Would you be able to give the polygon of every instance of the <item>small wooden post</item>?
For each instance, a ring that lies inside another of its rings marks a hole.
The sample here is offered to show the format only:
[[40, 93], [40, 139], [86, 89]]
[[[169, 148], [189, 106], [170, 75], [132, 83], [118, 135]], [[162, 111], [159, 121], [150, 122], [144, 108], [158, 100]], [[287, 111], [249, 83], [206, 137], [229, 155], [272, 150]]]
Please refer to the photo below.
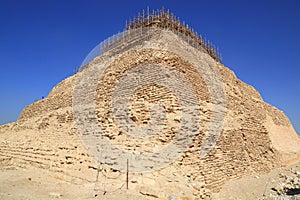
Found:
[[150, 10], [148, 5], [147, 7], [147, 17], [149, 21]]

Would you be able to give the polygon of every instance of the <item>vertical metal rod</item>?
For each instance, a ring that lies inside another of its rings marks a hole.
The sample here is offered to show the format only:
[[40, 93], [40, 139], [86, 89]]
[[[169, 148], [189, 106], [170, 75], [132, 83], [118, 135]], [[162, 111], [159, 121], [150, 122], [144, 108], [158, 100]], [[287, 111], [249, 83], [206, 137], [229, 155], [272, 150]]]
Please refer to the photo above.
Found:
[[97, 191], [97, 190], [96, 186], [98, 182], [99, 172], [100, 170], [98, 166], [97, 171], [96, 181], [94, 187], [94, 197], [97, 197], [98, 196]]
[[127, 166], [126, 179], [126, 187], [128, 191], [128, 181], [129, 167], [129, 161], [127, 158]]

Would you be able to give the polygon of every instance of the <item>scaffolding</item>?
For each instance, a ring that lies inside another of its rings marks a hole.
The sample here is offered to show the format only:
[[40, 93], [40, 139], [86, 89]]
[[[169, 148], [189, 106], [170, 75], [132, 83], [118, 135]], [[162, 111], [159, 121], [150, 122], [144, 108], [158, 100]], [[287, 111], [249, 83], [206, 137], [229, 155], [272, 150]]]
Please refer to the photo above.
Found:
[[148, 27], [168, 29], [177, 33], [181, 33], [189, 38], [193, 40], [199, 45], [204, 48], [211, 57], [220, 63], [222, 60], [221, 54], [219, 52], [218, 48], [209, 41], [205, 39], [187, 24], [183, 20], [183, 23], [181, 20], [168, 10], [167, 11], [163, 8], [159, 10], [152, 10], [150, 13], [149, 6], [146, 11], [144, 9], [142, 13], [138, 13], [138, 16], [131, 19], [127, 22], [126, 20], [126, 30], [131, 30], [135, 29]]
[[108, 38], [96, 46], [88, 55], [84, 60], [81, 65], [81, 70], [83, 66], [89, 63], [96, 57], [105, 53], [109, 51], [112, 56], [118, 53], [121, 53], [127, 50], [131, 47], [139, 44], [146, 40], [148, 40], [158, 34], [156, 30], [161, 29], [169, 30], [176, 34], [190, 45], [199, 50], [203, 50], [209, 54], [216, 61], [221, 63], [222, 59], [221, 55], [216, 47], [209, 41], [205, 39], [199, 34], [196, 32], [189, 26], [183, 22], [180, 21], [174, 14], [164, 10], [164, 7], [160, 10], [153, 10], [151, 13], [148, 8], [146, 12], [143, 10], [142, 14], [138, 13], [138, 17], [134, 17], [133, 20], [126, 21], [126, 25], [125, 30], [114, 35]]

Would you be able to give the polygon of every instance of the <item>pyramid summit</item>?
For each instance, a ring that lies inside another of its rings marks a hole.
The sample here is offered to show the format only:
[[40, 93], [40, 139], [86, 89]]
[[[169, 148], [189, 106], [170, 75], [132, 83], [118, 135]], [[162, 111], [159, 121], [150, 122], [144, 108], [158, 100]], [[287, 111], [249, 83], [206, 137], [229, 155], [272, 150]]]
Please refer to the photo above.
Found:
[[168, 199], [209, 199], [222, 190], [226, 183], [251, 175], [257, 176], [299, 161], [300, 141], [289, 120], [283, 112], [264, 102], [256, 89], [238, 79], [233, 72], [222, 64], [220, 53], [213, 45], [168, 11], [163, 10], [144, 11], [132, 20], [126, 23], [126, 30], [100, 43], [95, 50], [91, 52], [78, 72], [62, 81], [52, 89], [47, 97], [25, 107], [17, 121], [0, 127], [1, 149], [0, 158], [1, 170], [34, 170], [38, 179], [38, 174], [46, 174], [49, 182], [62, 184], [66, 189], [76, 191], [63, 193], [63, 198], [89, 198], [106, 197], [112, 199], [126, 198], [131, 199], [151, 198]]
[[146, 30], [148, 28], [154, 28], [167, 29], [172, 31], [176, 34], [180, 36], [190, 44], [196, 48], [204, 50], [208, 54], [214, 59], [219, 62], [221, 62], [222, 58], [218, 48], [209, 41], [204, 38], [199, 34], [191, 27], [183, 21], [182, 21], [172, 13], [168, 9], [167, 11], [163, 8], [160, 10], [152, 10], [150, 13], [149, 6], [146, 11], [144, 10], [135, 17], [126, 21], [125, 30], [124, 32], [116, 34], [102, 42], [93, 49], [90, 53], [85, 59], [81, 65], [82, 66], [88, 63], [94, 58], [99, 55], [113, 48], [121, 43], [126, 39], [125, 34], [132, 32], [140, 33], [136, 29], [140, 30], [142, 32], [139, 34], [144, 35], [143, 30]]

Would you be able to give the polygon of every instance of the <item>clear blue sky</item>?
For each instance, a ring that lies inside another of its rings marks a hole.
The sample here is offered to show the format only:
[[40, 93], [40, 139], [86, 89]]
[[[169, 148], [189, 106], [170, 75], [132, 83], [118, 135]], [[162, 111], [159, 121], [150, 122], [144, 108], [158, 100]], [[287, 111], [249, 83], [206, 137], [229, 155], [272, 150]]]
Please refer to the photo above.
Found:
[[149, 5], [151, 10], [163, 7], [168, 8], [197, 31], [217, 45], [223, 56], [223, 63], [235, 72], [240, 79], [256, 88], [261, 94], [264, 100], [282, 110], [288, 115], [298, 133], [300, 132], [300, 1], [296, 0], [259, 0], [255, 1], [231, 0], [169, 0], [165, 1], [157, 0], [108, 0], [104, 1], [54, 0], [18, 0], [0, 0], [0, 124], [15, 121], [24, 107], [30, 104], [35, 100], [47, 95], [52, 88], [63, 79], [73, 74], [75, 68], [79, 66], [91, 49], [108, 37], [123, 30], [126, 20]]

